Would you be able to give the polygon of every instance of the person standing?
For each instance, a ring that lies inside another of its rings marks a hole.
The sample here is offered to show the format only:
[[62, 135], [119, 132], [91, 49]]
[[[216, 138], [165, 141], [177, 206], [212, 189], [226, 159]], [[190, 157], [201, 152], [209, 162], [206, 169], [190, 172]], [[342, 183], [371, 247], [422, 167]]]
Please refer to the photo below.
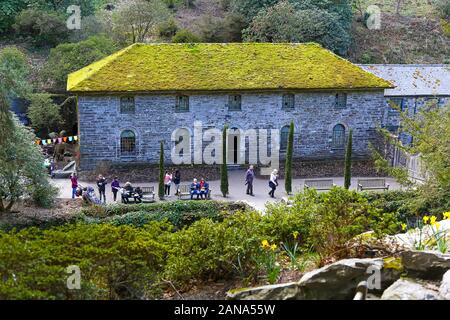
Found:
[[249, 195], [254, 196], [253, 191], [253, 181], [255, 177], [254, 169], [253, 165], [250, 165], [250, 166], [246, 173], [246, 178], [245, 183], [247, 186], [246, 194]]
[[72, 190], [72, 199], [74, 199], [76, 195], [77, 191], [78, 185], [77, 177], [75, 173], [72, 173], [70, 177]]
[[177, 169], [175, 172], [174, 176], [174, 180], [173, 181], [175, 185], [175, 191], [176, 191], [175, 195], [178, 195], [179, 193], [179, 186], [181, 182], [181, 175], [179, 170]]
[[113, 200], [116, 201], [117, 199], [117, 194], [120, 189], [120, 185], [117, 175], [113, 180], [111, 184], [112, 191], [113, 195]]
[[106, 180], [102, 175], [99, 175], [97, 181], [98, 190], [100, 195], [100, 200], [101, 202], [103, 197], [103, 203], [106, 203], [106, 196], [105, 194], [107, 181]]
[[165, 190], [164, 195], [170, 196], [170, 189], [172, 181], [172, 174], [170, 174], [167, 170], [165, 173], [164, 182]]
[[269, 195], [273, 198], [275, 198], [274, 193], [278, 184], [277, 177], [278, 179], [278, 173], [277, 169], [274, 169], [270, 175], [269, 186], [272, 189], [269, 191]]

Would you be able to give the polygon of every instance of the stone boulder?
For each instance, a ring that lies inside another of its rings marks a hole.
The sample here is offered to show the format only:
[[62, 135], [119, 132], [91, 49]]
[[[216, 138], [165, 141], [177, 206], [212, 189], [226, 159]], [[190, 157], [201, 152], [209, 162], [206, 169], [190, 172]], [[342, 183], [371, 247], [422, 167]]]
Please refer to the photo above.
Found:
[[393, 284], [383, 292], [381, 300], [439, 300], [439, 295], [437, 291], [437, 286], [433, 285], [433, 284], [410, 279], [399, 279]]
[[241, 300], [260, 300], [258, 299], [278, 300], [297, 299], [295, 300], [314, 299], [352, 299], [355, 294], [357, 286], [359, 282], [367, 279], [378, 270], [380, 277], [380, 292], [397, 280], [402, 272], [401, 264], [396, 258], [388, 259], [377, 258], [375, 259], [345, 259], [312, 271], [305, 274], [299, 281], [285, 284], [256, 287], [255, 288], [232, 290], [227, 293], [228, 299]]
[[440, 297], [445, 300], [450, 300], [450, 270], [444, 274], [439, 290]]
[[450, 269], [450, 254], [442, 254], [438, 252], [424, 251], [403, 251], [401, 255], [403, 265], [409, 276], [416, 277], [424, 279], [431, 279], [440, 280], [444, 274]]
[[233, 300], [293, 300], [300, 299], [302, 296], [299, 286], [297, 282], [291, 282], [282, 284], [270, 285], [252, 288], [245, 288], [241, 289], [231, 290], [227, 293], [227, 298]]

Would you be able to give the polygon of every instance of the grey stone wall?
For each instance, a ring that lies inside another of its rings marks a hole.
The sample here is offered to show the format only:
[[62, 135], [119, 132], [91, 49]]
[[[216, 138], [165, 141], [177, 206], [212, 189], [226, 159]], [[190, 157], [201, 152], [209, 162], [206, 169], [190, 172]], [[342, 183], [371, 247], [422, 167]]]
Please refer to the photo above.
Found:
[[[294, 156], [309, 160], [318, 159], [342, 159], [345, 149], [334, 149], [331, 142], [333, 127], [337, 124], [344, 125], [347, 133], [349, 128], [353, 128], [353, 148], [355, 157], [365, 158], [369, 155], [368, 142], [376, 138], [376, 128], [382, 124], [385, 107], [383, 90], [364, 92], [358, 91], [348, 92], [346, 109], [335, 107], [335, 92], [295, 93], [295, 109], [287, 111], [282, 109], [282, 93], [254, 93], [242, 94], [242, 111], [229, 111], [226, 106], [228, 102], [228, 94], [194, 94], [189, 96], [190, 104], [190, 111], [185, 113], [175, 113], [175, 95], [135, 95], [136, 114], [120, 114], [120, 96], [79, 96], [78, 101], [81, 166], [82, 170], [92, 170], [98, 161], [106, 160], [119, 163], [136, 162], [158, 163], [159, 157], [159, 141], [165, 140], [165, 160], [170, 163], [171, 134], [174, 129], [184, 127], [193, 132], [194, 121], [202, 121], [204, 127], [215, 127], [221, 130], [226, 122], [231, 127], [244, 130], [251, 129], [280, 129], [294, 121], [295, 128], [294, 149]], [[137, 153], [133, 156], [125, 156], [120, 153], [120, 135], [123, 130], [133, 130], [137, 138]]]

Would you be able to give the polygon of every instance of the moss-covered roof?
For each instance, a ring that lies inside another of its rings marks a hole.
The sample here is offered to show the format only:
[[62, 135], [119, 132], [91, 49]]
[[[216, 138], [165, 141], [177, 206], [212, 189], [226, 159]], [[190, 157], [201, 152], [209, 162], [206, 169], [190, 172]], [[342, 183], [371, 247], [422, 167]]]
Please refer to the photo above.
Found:
[[90, 93], [105, 92], [204, 91], [233, 90], [311, 90], [392, 88], [392, 84], [368, 72], [314, 43], [298, 44], [248, 43], [221, 44], [135, 44], [69, 75], [67, 86], [68, 91]]

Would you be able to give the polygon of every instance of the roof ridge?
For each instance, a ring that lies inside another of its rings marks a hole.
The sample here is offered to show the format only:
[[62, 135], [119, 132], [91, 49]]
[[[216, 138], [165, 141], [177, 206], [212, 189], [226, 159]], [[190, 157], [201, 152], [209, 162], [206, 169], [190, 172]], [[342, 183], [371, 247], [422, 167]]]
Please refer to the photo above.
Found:
[[[67, 84], [67, 91], [68, 91], [79, 83], [89, 79], [93, 76], [103, 68], [109, 65], [113, 62], [117, 60], [117, 58], [121, 56], [133, 48], [140, 45], [139, 43], [134, 43], [112, 54], [107, 56], [84, 67], [76, 71], [69, 74]], [[92, 69], [92, 72], [86, 71], [87, 68]], [[81, 77], [77, 78], [77, 75], [82, 75]], [[98, 64], [99, 66], [98, 68], [94, 69]]]

